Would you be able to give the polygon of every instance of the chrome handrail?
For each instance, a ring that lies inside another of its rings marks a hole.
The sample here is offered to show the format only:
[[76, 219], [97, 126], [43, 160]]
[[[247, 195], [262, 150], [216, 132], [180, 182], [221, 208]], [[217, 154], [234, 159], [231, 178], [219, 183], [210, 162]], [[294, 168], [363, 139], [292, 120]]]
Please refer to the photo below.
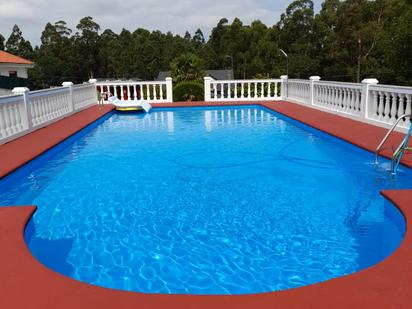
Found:
[[377, 165], [378, 161], [378, 158], [380, 151], [382, 147], [389, 137], [401, 120], [402, 120], [408, 117], [412, 117], [412, 114], [405, 114], [401, 116], [400, 116], [392, 127], [387, 133], [378, 146], [375, 151], [375, 162]]

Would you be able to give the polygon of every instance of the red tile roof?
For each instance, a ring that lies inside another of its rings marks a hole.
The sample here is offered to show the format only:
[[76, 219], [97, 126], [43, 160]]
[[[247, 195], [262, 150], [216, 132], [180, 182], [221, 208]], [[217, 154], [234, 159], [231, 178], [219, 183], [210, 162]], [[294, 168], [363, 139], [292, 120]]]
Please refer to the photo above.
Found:
[[29, 65], [33, 64], [33, 62], [29, 60], [23, 58], [9, 53], [4, 51], [0, 51], [0, 63], [4, 63], [23, 64], [29, 64]]

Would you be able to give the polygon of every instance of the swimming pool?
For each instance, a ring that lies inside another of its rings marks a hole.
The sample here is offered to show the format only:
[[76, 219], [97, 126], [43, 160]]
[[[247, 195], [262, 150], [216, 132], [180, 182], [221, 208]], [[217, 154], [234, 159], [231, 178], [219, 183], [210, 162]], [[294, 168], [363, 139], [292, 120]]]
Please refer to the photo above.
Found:
[[397, 209], [378, 195], [380, 189], [411, 187], [411, 171], [405, 168], [393, 179], [382, 169], [372, 165], [372, 155], [360, 149], [259, 107], [159, 110], [147, 115], [113, 115], [86, 130], [1, 182], [0, 205], [36, 204], [40, 207], [28, 228], [26, 239], [34, 255], [47, 266], [79, 280], [112, 288], [156, 293], [235, 294], [281, 290], [327, 280], [371, 266], [389, 255], [401, 242], [405, 223]]

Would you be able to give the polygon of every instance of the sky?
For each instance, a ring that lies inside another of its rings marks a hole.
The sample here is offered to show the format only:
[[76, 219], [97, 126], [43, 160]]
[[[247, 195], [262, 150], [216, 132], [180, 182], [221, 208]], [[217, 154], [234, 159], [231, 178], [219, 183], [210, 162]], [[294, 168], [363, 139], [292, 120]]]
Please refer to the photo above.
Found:
[[[83, 0], [0, 0], [0, 33], [7, 39], [14, 24], [18, 25], [23, 32], [23, 36], [31, 42], [33, 46], [39, 44], [41, 34], [47, 22], [53, 23], [63, 19], [74, 32], [78, 22], [82, 17], [91, 16], [100, 26], [102, 30], [109, 28], [118, 33], [124, 28], [133, 31], [138, 28], [144, 28], [150, 30], [160, 30], [164, 32], [170, 31], [175, 34], [184, 34], [186, 30], [193, 34], [199, 27], [204, 33], [206, 39], [209, 35], [211, 30], [221, 18], [226, 17], [230, 22], [237, 16], [246, 24], [258, 19], [268, 25], [272, 25], [279, 21], [281, 15], [292, 0], [194, 0], [190, 1], [186, 0], [95, 0], [91, 1]], [[314, 0], [316, 11], [320, 8], [321, 0]]]

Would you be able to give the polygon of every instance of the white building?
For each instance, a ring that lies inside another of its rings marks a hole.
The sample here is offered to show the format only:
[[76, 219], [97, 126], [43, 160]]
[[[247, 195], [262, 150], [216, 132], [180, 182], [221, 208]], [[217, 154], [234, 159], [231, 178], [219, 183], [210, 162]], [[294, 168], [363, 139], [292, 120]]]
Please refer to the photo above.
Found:
[[28, 76], [28, 69], [33, 68], [33, 62], [31, 61], [4, 51], [0, 51], [0, 95], [7, 95], [12, 93], [11, 90], [15, 87], [23, 86], [27, 86]]

